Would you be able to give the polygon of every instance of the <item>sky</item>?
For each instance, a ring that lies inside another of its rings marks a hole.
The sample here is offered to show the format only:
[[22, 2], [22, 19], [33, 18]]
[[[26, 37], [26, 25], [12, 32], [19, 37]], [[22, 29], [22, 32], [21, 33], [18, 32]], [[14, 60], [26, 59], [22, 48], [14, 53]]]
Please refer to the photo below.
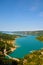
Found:
[[43, 30], [43, 0], [0, 0], [0, 31], [30, 31], [39, 30]]

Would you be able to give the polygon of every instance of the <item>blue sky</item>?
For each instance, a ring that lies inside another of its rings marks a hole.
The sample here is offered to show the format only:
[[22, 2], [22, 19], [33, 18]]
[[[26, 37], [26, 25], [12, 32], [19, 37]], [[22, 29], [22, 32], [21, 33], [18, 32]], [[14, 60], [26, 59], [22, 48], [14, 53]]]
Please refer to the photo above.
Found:
[[0, 0], [0, 31], [25, 31], [38, 30], [43, 30], [43, 0]]

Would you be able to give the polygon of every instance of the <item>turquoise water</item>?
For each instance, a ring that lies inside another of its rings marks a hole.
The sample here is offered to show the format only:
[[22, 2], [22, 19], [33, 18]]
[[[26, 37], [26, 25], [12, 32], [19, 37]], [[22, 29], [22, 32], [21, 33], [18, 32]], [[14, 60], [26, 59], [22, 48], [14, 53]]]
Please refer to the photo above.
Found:
[[30, 36], [19, 38], [16, 39], [16, 45], [20, 46], [16, 49], [16, 50], [9, 54], [11, 56], [17, 58], [23, 58], [25, 55], [30, 53], [30, 51], [34, 50], [38, 50], [42, 48], [43, 48], [43, 42], [41, 42], [38, 40], [36, 40], [36, 36], [31, 36], [30, 34]]

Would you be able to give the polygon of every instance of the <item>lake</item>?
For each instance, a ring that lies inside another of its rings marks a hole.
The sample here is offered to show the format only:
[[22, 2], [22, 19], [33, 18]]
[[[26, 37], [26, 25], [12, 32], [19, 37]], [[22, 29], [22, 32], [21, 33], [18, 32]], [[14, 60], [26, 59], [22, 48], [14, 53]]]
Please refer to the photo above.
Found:
[[43, 48], [43, 42], [42, 42], [38, 40], [36, 40], [36, 36], [29, 35], [29, 36], [18, 38], [17, 38], [15, 42], [17, 44], [14, 44], [20, 46], [18, 47], [17, 48], [17, 49], [8, 55], [10, 55], [12, 57], [18, 58], [22, 58], [26, 55], [30, 53], [32, 52], [30, 51], [41, 50], [39, 49]]

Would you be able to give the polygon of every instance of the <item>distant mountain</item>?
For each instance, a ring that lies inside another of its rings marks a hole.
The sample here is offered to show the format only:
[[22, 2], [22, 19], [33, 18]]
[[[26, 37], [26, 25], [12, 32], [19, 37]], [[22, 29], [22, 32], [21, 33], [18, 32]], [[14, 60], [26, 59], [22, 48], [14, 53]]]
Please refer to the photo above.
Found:
[[39, 30], [37, 31], [0, 31], [1, 32], [9, 34], [21, 35], [43, 35], [43, 30]]
[[40, 31], [16, 31], [12, 33], [17, 34], [28, 35], [43, 35], [43, 30], [38, 30]]

